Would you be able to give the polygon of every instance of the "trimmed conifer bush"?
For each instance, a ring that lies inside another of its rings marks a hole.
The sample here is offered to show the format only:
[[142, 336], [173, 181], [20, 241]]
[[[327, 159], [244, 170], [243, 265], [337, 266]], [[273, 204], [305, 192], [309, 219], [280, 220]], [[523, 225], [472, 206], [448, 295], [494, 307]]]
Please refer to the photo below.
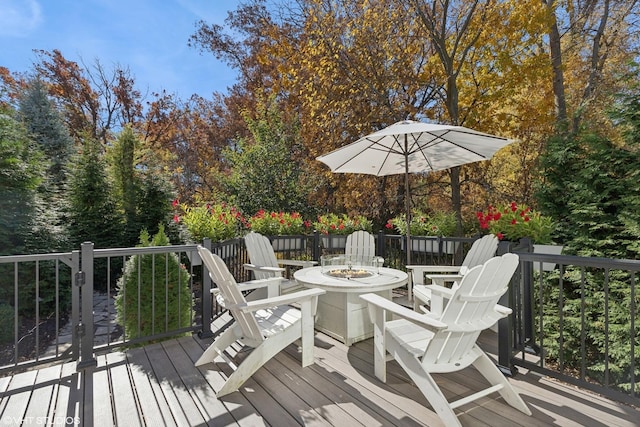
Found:
[[[122, 276], [117, 282], [118, 292], [115, 302], [118, 322], [122, 325], [127, 339], [134, 339], [172, 331], [189, 326], [192, 318], [192, 301], [189, 285], [189, 274], [175, 253], [152, 254], [136, 255], [127, 260]], [[157, 234], [150, 240], [148, 232], [144, 229], [140, 236], [140, 246], [166, 246], [170, 244], [162, 225]]]

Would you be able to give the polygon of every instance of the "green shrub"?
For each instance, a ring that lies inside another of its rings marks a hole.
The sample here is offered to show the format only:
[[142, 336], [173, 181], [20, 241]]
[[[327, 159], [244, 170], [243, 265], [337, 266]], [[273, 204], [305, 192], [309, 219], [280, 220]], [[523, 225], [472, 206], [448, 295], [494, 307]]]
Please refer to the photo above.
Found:
[[14, 337], [14, 321], [15, 317], [14, 308], [8, 304], [4, 303], [0, 303], [0, 325], [3, 325], [0, 329], [0, 343], [7, 343], [13, 341]]
[[[124, 327], [125, 334], [128, 339], [133, 339], [171, 331], [190, 326], [191, 314], [191, 296], [189, 286], [189, 274], [175, 253], [135, 255], [126, 261], [122, 277], [117, 282], [118, 292], [115, 302], [118, 322]], [[170, 245], [162, 225], [159, 231], [150, 242], [148, 232], [143, 231], [140, 236], [141, 247]]]

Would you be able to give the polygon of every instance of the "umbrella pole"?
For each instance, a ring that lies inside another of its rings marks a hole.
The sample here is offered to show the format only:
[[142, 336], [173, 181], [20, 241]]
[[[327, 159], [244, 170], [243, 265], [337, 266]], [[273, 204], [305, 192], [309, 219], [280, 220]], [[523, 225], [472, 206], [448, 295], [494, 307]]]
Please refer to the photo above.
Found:
[[406, 265], [411, 265], [411, 252], [410, 233], [411, 213], [410, 206], [409, 183], [408, 148], [408, 138], [406, 134], [404, 135], [405, 143], [404, 155], [405, 157], [405, 197], [406, 219], [406, 261]]

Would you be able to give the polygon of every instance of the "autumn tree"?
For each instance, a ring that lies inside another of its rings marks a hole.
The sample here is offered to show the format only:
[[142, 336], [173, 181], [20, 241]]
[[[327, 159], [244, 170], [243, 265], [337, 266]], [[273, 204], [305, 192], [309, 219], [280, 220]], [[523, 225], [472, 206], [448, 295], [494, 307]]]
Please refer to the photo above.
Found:
[[38, 50], [40, 62], [35, 64], [38, 76], [48, 83], [50, 93], [61, 107], [70, 133], [78, 141], [85, 140], [84, 136], [88, 135], [106, 145], [114, 129], [140, 120], [142, 115], [141, 94], [134, 87], [134, 80], [130, 75], [129, 69], [116, 65], [112, 71], [106, 70], [98, 60], [90, 67], [66, 59], [59, 50], [48, 51]]
[[222, 154], [224, 149], [230, 146], [233, 138], [239, 135], [233, 126], [228, 125], [229, 114], [221, 104], [220, 96], [211, 101], [195, 94], [185, 103], [168, 94], [159, 95], [151, 104], [143, 126], [138, 127], [145, 144], [165, 166], [172, 184], [182, 202], [188, 202], [198, 198], [208, 200], [215, 199], [222, 191], [222, 175], [227, 172]]
[[[257, 102], [261, 98], [266, 98], [275, 93], [273, 86], [279, 75], [278, 64], [283, 60], [272, 57], [268, 60], [257, 54], [275, 42], [266, 30], [273, 25], [272, 17], [263, 0], [242, 3], [237, 10], [229, 12], [225, 21], [226, 27], [201, 21], [196, 24], [196, 32], [189, 38], [189, 45], [205, 53], [212, 54], [237, 72], [238, 80], [225, 95], [214, 94], [213, 99], [206, 103], [211, 110], [205, 115], [199, 107], [197, 115], [206, 116], [211, 128], [207, 139], [200, 138], [203, 155], [198, 156], [198, 174], [194, 176], [194, 180], [184, 182], [189, 184], [193, 183], [193, 188], [181, 193], [189, 197], [195, 195], [208, 200], [219, 198], [224, 189], [219, 185], [230, 172], [230, 166], [221, 155], [223, 149], [227, 147], [235, 148], [238, 140], [252, 138], [245, 119], [259, 120]], [[227, 33], [225, 28], [232, 28], [233, 36]], [[197, 105], [204, 106], [204, 100], [199, 100]], [[209, 174], [203, 173], [205, 168], [209, 168]], [[279, 97], [278, 102], [282, 102], [286, 97]]]
[[610, 95], [618, 89], [632, 61], [637, 60], [639, 51], [638, 38], [640, 34], [638, 25], [639, 9], [637, 0], [609, 0], [581, 1], [571, 0], [557, 1], [541, 0], [550, 15], [548, 31], [549, 57], [553, 72], [553, 93], [555, 98], [556, 124], [559, 132], [579, 132], [581, 123], [584, 118], [596, 126], [606, 125], [606, 107], [610, 101]]
[[[255, 96], [263, 93], [276, 95], [284, 112], [301, 117], [301, 132], [310, 169], [316, 173], [325, 172], [328, 185], [313, 192], [311, 202], [338, 211], [355, 211], [371, 216], [382, 217], [402, 206], [402, 181], [393, 177], [380, 179], [331, 175], [314, 157], [360, 136], [363, 131], [408, 117], [416, 111], [416, 105], [427, 105], [431, 100], [428, 90], [420, 90], [421, 82], [416, 73], [421, 59], [409, 58], [414, 48], [397, 34], [397, 30], [411, 26], [411, 22], [393, 10], [392, 2], [386, 2], [386, 16], [379, 7], [349, 7], [339, 4], [335, 13], [320, 2], [298, 2], [284, 6], [273, 14], [269, 14], [263, 2], [255, 1], [231, 14], [227, 22], [240, 37], [236, 39], [226, 34], [217, 26], [203, 26], [197, 37], [207, 49], [237, 65], [241, 73], [241, 80]], [[380, 13], [392, 23], [382, 24], [376, 13]], [[371, 28], [374, 22], [380, 22], [379, 27]], [[257, 111], [250, 106], [246, 111]]]

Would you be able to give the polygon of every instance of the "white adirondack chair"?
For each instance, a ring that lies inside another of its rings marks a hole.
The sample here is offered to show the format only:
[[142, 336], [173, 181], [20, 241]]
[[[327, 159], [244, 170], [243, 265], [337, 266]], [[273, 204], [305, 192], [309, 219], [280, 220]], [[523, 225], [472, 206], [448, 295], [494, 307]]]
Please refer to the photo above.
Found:
[[249, 255], [250, 263], [244, 264], [244, 268], [253, 272], [255, 279], [280, 278], [280, 294], [285, 294], [303, 289], [294, 279], [287, 279], [282, 274], [287, 270], [281, 266], [289, 266], [305, 268], [318, 264], [314, 261], [277, 259], [272, 245], [268, 238], [260, 233], [250, 232], [244, 238], [246, 248]]
[[[220, 357], [234, 370], [216, 395], [220, 397], [235, 391], [265, 363], [286, 347], [296, 341], [301, 340], [303, 368], [314, 362], [314, 319], [316, 312], [318, 295], [325, 294], [323, 290], [311, 289], [271, 298], [247, 301], [242, 292], [274, 281], [273, 278], [237, 284], [224, 262], [221, 258], [202, 246], [198, 246], [198, 252], [213, 281], [217, 286], [217, 299], [225, 308], [229, 310], [235, 321], [230, 327], [217, 337], [196, 362], [195, 366], [201, 366]], [[236, 341], [253, 349], [237, 367], [225, 351]], [[295, 303], [299, 308], [288, 305]]]
[[[368, 261], [374, 257], [375, 257], [375, 239], [373, 235], [366, 231], [362, 230], [357, 230], [346, 237], [345, 255], [356, 261], [360, 260], [360, 261], [364, 260]], [[378, 257], [377, 261], [381, 267], [385, 258]]]
[[[451, 299], [442, 313], [419, 313], [371, 293], [360, 296], [369, 303], [369, 310], [374, 326], [374, 360], [375, 374], [381, 381], [386, 382], [386, 371], [387, 353], [403, 368], [428, 400], [446, 426], [461, 426], [454, 409], [497, 391], [508, 404], [529, 415], [531, 411], [492, 361], [476, 344], [480, 332], [511, 313], [511, 309], [496, 304], [499, 299], [507, 290], [510, 280], [518, 265], [518, 256], [510, 253], [500, 257], [494, 257], [483, 265], [474, 267], [464, 275], [457, 290], [436, 286]], [[486, 389], [453, 402], [449, 402], [432, 376], [433, 373], [449, 373], [466, 369], [470, 364], [474, 366], [490, 384]], [[386, 321], [391, 313], [394, 320]]]
[[495, 235], [489, 234], [475, 241], [465, 257], [461, 265], [457, 266], [417, 265], [412, 265], [406, 266], [410, 276], [409, 285], [409, 299], [414, 301], [414, 309], [418, 310], [421, 304], [429, 304], [431, 299], [431, 293], [430, 289], [425, 282], [425, 274], [426, 280], [438, 285], [443, 286], [447, 283], [455, 285], [470, 268], [484, 263], [491, 258], [495, 256], [499, 241]]

